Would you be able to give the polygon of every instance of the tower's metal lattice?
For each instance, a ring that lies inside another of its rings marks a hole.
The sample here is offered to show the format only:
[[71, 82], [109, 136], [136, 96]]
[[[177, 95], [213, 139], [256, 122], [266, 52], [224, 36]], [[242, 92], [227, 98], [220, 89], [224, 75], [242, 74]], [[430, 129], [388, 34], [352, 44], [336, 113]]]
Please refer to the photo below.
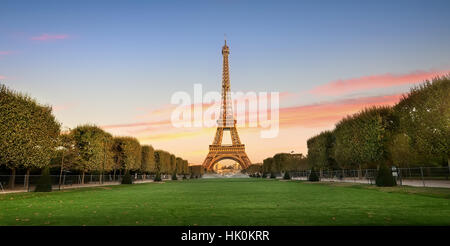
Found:
[[[228, 56], [230, 52], [225, 39], [225, 43], [222, 49], [223, 61], [222, 87], [220, 115], [218, 121], [217, 120], [218, 125], [215, 137], [213, 143], [209, 147], [209, 152], [203, 163], [203, 167], [208, 170], [212, 170], [214, 164], [223, 159], [232, 159], [238, 162], [243, 169], [247, 168], [251, 163], [245, 151], [245, 145], [241, 144], [236, 127], [236, 120], [234, 120], [231, 96], [229, 72]], [[224, 131], [229, 131], [231, 135], [232, 143], [231, 145], [222, 145]]]

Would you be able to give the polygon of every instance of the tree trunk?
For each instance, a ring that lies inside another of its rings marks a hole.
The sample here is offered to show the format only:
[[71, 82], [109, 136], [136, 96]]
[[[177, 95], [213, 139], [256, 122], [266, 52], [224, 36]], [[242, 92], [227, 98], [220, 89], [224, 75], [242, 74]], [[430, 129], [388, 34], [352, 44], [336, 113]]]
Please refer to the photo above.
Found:
[[[450, 156], [448, 159], [448, 164], [449, 174], [450, 172]], [[448, 174], [447, 179], [449, 179], [449, 175]]]
[[362, 173], [361, 165], [359, 165], [358, 176], [359, 179], [361, 179]]
[[60, 170], [59, 185], [59, 189], [61, 189], [61, 182], [63, 170], [64, 160], [64, 152], [62, 152], [61, 165]]
[[85, 171], [82, 172], [82, 177], [81, 184], [84, 184], [85, 175]]
[[113, 172], [113, 181], [115, 181], [116, 173], [116, 169], [114, 169]]
[[16, 170], [17, 169], [13, 168], [11, 170], [11, 176], [9, 180], [9, 187], [12, 189], [14, 189], [15, 185], [15, 180]]
[[29, 167], [26, 171], [24, 186], [24, 188], [28, 188], [29, 186], [29, 179], [30, 173], [30, 169]]

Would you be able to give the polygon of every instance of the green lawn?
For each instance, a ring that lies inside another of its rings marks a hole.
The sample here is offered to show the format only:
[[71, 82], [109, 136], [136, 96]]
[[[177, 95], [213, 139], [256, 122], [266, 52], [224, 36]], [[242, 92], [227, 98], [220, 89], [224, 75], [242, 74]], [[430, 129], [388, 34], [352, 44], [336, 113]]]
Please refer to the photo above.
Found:
[[77, 189], [44, 193], [0, 194], [0, 225], [450, 225], [450, 208], [449, 189], [414, 190], [414, 188], [379, 189], [365, 185], [344, 185], [314, 184], [298, 181], [286, 181], [251, 179], [201, 179], [182, 181], [170, 181], [163, 183], [153, 183]]

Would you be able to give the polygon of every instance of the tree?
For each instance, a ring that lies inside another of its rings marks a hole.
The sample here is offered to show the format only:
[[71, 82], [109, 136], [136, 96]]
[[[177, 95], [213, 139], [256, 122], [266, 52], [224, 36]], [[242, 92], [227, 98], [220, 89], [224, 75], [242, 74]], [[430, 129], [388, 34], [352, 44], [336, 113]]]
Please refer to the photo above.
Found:
[[450, 73], [449, 75], [435, 78], [431, 81], [426, 81], [422, 84], [416, 87], [412, 88], [410, 92], [402, 98], [398, 104], [394, 106], [395, 113], [398, 118], [399, 126], [398, 133], [406, 135], [412, 149], [416, 154], [415, 159], [422, 164], [433, 165], [450, 165]]
[[337, 169], [337, 164], [333, 157], [333, 149], [335, 138], [331, 131], [325, 131], [307, 140], [308, 152], [308, 162], [311, 167], [315, 167], [321, 169]]
[[260, 163], [255, 163], [257, 164], [252, 164], [248, 167], [246, 169], [242, 170], [242, 173], [250, 174], [254, 174], [254, 175], [258, 174], [262, 172], [262, 164]]
[[14, 188], [16, 168], [25, 168], [29, 174], [29, 168], [43, 168], [48, 166], [57, 144], [57, 140], [60, 130], [60, 123], [58, 123], [52, 113], [52, 108], [49, 106], [42, 106], [28, 96], [18, 93], [9, 89], [4, 85], [0, 85], [0, 165], [3, 165], [11, 169], [12, 176], [10, 180], [10, 187]]
[[187, 160], [183, 160], [182, 163], [183, 169], [182, 174], [189, 174], [189, 165]]
[[191, 179], [193, 177], [200, 177], [204, 174], [204, 170], [202, 166], [200, 165], [191, 165], [193, 166], [189, 166], [190, 171], [191, 175]]
[[183, 172], [183, 159], [179, 157], [176, 157], [176, 173], [178, 174], [182, 174]]
[[[158, 162], [156, 162], [159, 167], [159, 171], [163, 174], [170, 174], [171, 172], [171, 160], [170, 153], [167, 152], [162, 150], [156, 150], [155, 153], [158, 153]], [[155, 156], [155, 162], [156, 160], [156, 154]]]
[[286, 170], [289, 158], [289, 154], [285, 153], [278, 153], [273, 156], [273, 165], [272, 163], [273, 168], [272, 171], [279, 173]]
[[139, 142], [136, 138], [130, 137], [115, 137], [114, 140], [113, 147], [114, 155], [114, 159], [116, 164], [116, 168], [120, 170], [120, 171], [124, 170], [125, 172], [131, 170], [136, 171], [140, 169], [142, 164], [142, 153], [141, 146]]
[[154, 172], [155, 170], [155, 163], [154, 150], [152, 146], [147, 145], [143, 145], [142, 148], [142, 157], [141, 166], [140, 170], [143, 172]]
[[401, 167], [409, 167], [417, 165], [422, 165], [422, 162], [418, 161], [420, 159], [417, 154], [412, 147], [412, 143], [411, 139], [407, 134], [403, 133], [398, 133], [393, 135], [390, 140], [388, 144], [388, 151], [390, 155], [390, 159], [396, 166]]
[[154, 152], [155, 162], [155, 176], [154, 181], [157, 182], [162, 181], [161, 176], [161, 156], [162, 152], [160, 151], [156, 151]]
[[106, 133], [103, 136], [103, 158], [101, 170], [101, 182], [103, 182], [103, 176], [105, 171], [109, 172], [115, 169], [116, 161], [115, 163], [114, 152], [114, 139], [112, 135], [108, 133], [104, 132]]
[[388, 107], [374, 107], [367, 108], [354, 115], [346, 117], [337, 124], [334, 133], [335, 138], [334, 157], [340, 167], [347, 168], [354, 168], [363, 166], [368, 167], [384, 161], [388, 158], [386, 145], [390, 135], [395, 125], [392, 112], [392, 108]]
[[56, 153], [52, 159], [50, 165], [52, 166], [56, 166], [60, 168], [59, 182], [59, 186], [61, 187], [62, 181], [62, 177], [64, 169], [67, 169], [73, 166], [76, 161], [77, 155], [75, 147], [75, 143], [72, 134], [69, 132], [65, 132], [60, 134], [58, 138], [58, 145], [56, 149]]
[[[76, 149], [76, 153], [78, 154], [76, 162], [76, 168], [82, 172], [82, 177], [81, 181], [83, 185], [84, 183], [85, 173], [96, 170], [102, 170], [105, 164], [105, 156], [111, 156], [110, 152], [109, 147], [106, 146], [106, 142], [112, 142], [112, 138], [111, 135], [105, 132], [100, 128], [94, 125], [83, 125], [75, 128], [71, 131], [72, 136], [74, 143], [74, 148]], [[112, 164], [112, 160], [108, 163]]]
[[307, 158], [303, 154], [283, 153], [277, 153], [273, 157], [264, 159], [262, 164], [261, 171], [263, 174], [274, 173], [278, 173], [288, 171], [297, 171], [306, 170], [308, 165]]
[[173, 173], [175, 171], [176, 173], [176, 156], [172, 154], [170, 154], [169, 161], [171, 162], [169, 162], [170, 164], [168, 172], [169, 170], [169, 173]]
[[269, 157], [271, 158], [267, 158], [263, 160], [263, 166], [262, 168], [264, 173], [272, 173], [274, 168], [273, 167], [273, 158]]

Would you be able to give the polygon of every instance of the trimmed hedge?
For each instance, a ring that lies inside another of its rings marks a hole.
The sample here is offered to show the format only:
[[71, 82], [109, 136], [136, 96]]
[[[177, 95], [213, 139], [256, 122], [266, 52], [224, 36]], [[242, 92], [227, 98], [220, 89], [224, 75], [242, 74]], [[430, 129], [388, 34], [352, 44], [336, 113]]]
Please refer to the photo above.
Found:
[[162, 181], [160, 172], [156, 172], [154, 180], [155, 182], [159, 182]]
[[270, 177], [271, 179], [275, 179], [276, 177], [276, 176], [274, 172], [271, 172]]
[[178, 180], [177, 175], [174, 171], [174, 173], [172, 175], [171, 179], [174, 180]]
[[285, 171], [283, 179], [288, 180], [292, 179], [291, 178], [290, 175], [288, 171]]
[[382, 164], [379, 168], [377, 173], [376, 180], [376, 184], [377, 186], [386, 187], [396, 186], [397, 185], [395, 180], [390, 169], [386, 164]]
[[313, 182], [321, 181], [320, 180], [319, 175], [318, 177], [316, 170], [315, 172], [314, 168], [312, 168], [311, 171], [310, 175], [308, 177], [308, 181]]
[[123, 177], [121, 183], [122, 184], [133, 184], [133, 181], [131, 175], [129, 171], [126, 171], [126, 172]]
[[52, 186], [50, 172], [48, 167], [42, 170], [42, 175], [39, 180], [36, 187], [35, 188], [35, 192], [51, 192], [52, 190]]

